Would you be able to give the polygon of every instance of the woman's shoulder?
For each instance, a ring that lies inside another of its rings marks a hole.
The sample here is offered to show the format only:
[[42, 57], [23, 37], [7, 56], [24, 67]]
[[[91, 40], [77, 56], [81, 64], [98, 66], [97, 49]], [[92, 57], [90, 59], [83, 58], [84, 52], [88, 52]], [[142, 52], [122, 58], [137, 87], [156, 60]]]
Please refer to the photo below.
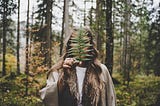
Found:
[[102, 75], [101, 73], [103, 79], [105, 80], [109, 78], [110, 76], [109, 70], [108, 69], [105, 64], [102, 64], [101, 62], [100, 66], [102, 71]]
[[59, 77], [59, 72], [57, 71], [53, 71], [49, 73], [47, 79], [47, 83], [50, 82], [57, 82]]
[[102, 72], [107, 73], [109, 73], [108, 69], [106, 65], [101, 63], [100, 66], [102, 70]]
[[63, 61], [61, 58], [57, 63], [52, 66], [47, 73], [47, 78], [50, 78], [48, 77], [53, 76], [59, 74], [61, 72]]

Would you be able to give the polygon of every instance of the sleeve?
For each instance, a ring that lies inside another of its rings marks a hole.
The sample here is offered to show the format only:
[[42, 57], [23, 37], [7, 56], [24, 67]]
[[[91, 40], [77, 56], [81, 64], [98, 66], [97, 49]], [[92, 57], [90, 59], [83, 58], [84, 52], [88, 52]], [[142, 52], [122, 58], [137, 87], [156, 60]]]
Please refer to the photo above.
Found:
[[106, 87], [106, 102], [107, 106], [116, 106], [116, 96], [114, 86], [112, 80], [112, 79], [109, 72], [107, 68], [103, 63], [102, 66], [102, 70], [104, 74], [105, 79], [106, 81], [105, 80], [106, 84], [105, 83]]
[[46, 106], [58, 106], [58, 91], [57, 86], [58, 76], [59, 76], [57, 72], [51, 72], [47, 80], [47, 84], [45, 88], [44, 86], [44, 88], [40, 90], [40, 96], [43, 101], [45, 105]]

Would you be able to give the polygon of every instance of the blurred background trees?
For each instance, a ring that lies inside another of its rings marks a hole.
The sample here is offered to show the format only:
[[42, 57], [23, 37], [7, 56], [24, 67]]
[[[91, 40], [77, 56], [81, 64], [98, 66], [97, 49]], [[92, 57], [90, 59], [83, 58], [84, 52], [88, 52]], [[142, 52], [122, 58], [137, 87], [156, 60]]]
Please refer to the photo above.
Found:
[[[96, 46], [99, 52], [99, 60], [107, 66], [115, 84], [117, 96], [117, 102], [119, 106], [129, 106], [127, 105], [140, 106], [146, 105], [148, 106], [159, 105], [160, 85], [160, 43], [160, 5], [158, 0], [84, 0], [80, 1], [72, 0], [38, 0], [34, 1], [28, 0], [29, 1], [21, 0], [0, 0], [0, 68], [0, 94], [0, 105], [12, 105], [21, 106], [26, 104], [31, 105], [36, 105], [41, 106], [42, 102], [39, 98], [38, 90], [44, 86], [45, 84], [46, 73], [51, 66], [56, 63], [63, 51], [69, 31], [73, 27], [90, 27], [94, 35]], [[27, 9], [23, 9], [25, 5]]]

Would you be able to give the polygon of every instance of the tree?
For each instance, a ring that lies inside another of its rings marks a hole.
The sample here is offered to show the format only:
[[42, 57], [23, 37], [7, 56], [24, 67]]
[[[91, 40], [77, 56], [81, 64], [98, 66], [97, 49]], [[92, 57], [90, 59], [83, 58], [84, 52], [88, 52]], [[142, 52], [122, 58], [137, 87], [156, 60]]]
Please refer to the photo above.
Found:
[[101, 15], [102, 11], [101, 4], [102, 6], [102, 1], [100, 0], [96, 0], [96, 28], [97, 42], [97, 51], [98, 49], [100, 53], [101, 51], [102, 42], [101, 39], [102, 41], [101, 36], [101, 32], [100, 28], [101, 24], [100, 19], [102, 18]]
[[[105, 33], [106, 23], [105, 25], [106, 20], [106, 16], [105, 12], [106, 6], [105, 0], [96, 0], [96, 8], [94, 8], [93, 3], [94, 5], [94, 1], [92, 0], [89, 2], [90, 1], [85, 1], [85, 4], [83, 5], [86, 5], [86, 3], [91, 4], [90, 10], [88, 14], [86, 13], [83, 15], [86, 17], [88, 17], [89, 20], [89, 22], [87, 22], [88, 20], [85, 19], [85, 22], [83, 23], [87, 23], [85, 24], [89, 23], [89, 25], [93, 32], [95, 33], [96, 37], [96, 45], [97, 49], [100, 53], [99, 55], [99, 59], [103, 62], [105, 61], [103, 57], [105, 55], [104, 50], [105, 52], [105, 49], [103, 45], [106, 43], [104, 43], [105, 41]], [[87, 11], [86, 9], [85, 11]]]
[[[146, 50], [145, 56], [146, 58], [146, 64], [145, 64], [147, 68], [147, 70], [151, 70], [150, 71], [152, 70], [154, 72], [155, 76], [160, 76], [160, 60], [159, 62], [160, 58], [160, 34], [159, 36], [160, 32], [160, 11], [159, 9], [156, 16], [156, 20], [151, 23], [151, 29], [150, 27], [149, 32], [146, 42], [145, 50]], [[146, 73], [149, 74], [149, 73], [150, 72]]]
[[11, 16], [12, 13], [15, 13], [16, 3], [15, 5], [13, 0], [8, 1], [10, 0], [0, 0], [0, 13], [2, 16], [2, 20], [3, 34], [3, 57], [2, 55], [3, 59], [3, 63], [2, 68], [3, 66], [2, 71], [2, 76], [6, 75], [6, 66], [5, 61], [6, 63], [6, 56], [5, 58], [6, 52], [6, 43], [7, 29], [8, 25], [9, 27], [8, 20], [8, 16]]
[[[0, 22], [0, 54], [2, 54], [2, 44], [3, 46], [2, 39], [2, 22]], [[2, 68], [2, 63], [1, 65], [2, 61], [2, 55], [0, 55], [0, 65]], [[2, 69], [3, 68], [0, 69], [1, 71]]]
[[20, 60], [19, 55], [20, 41], [19, 42], [20, 35], [20, 19], [19, 21], [20, 17], [20, 0], [18, 0], [18, 14], [17, 27], [17, 73], [19, 76], [20, 72]]
[[52, 30], [52, 7], [53, 1], [51, 0], [39, 0], [38, 10], [35, 12], [37, 15], [36, 20], [37, 18], [35, 25], [33, 25], [37, 27], [37, 30], [35, 34], [34, 41], [37, 41], [41, 43], [41, 47], [40, 47], [41, 49], [40, 54], [41, 52], [41, 57], [43, 57], [45, 58], [41, 61], [43, 61], [41, 65], [42, 65], [49, 68], [51, 67], [51, 46]]
[[[127, 1], [115, 1], [114, 4], [113, 13], [115, 17], [114, 22], [114, 39], [116, 43], [115, 44], [115, 58], [114, 64], [116, 64], [116, 67], [113, 67], [118, 71], [120, 71], [123, 76], [124, 80], [124, 82], [126, 81], [128, 85], [130, 79], [132, 79], [137, 73], [144, 72], [143, 70], [146, 70], [143, 64], [146, 64], [146, 62], [144, 58], [143, 58], [146, 51], [145, 51], [144, 47], [145, 43], [144, 42], [148, 34], [148, 12], [147, 7], [149, 4], [148, 5], [148, 1], [143, 0], [137, 1], [129, 1], [125, 0]], [[130, 73], [135, 74], [131, 76], [130, 77]]]
[[[16, 32], [15, 26], [16, 28], [15, 23], [12, 19], [8, 18], [7, 21], [8, 27], [7, 25], [6, 33], [7, 31], [6, 42], [6, 49], [5, 62], [5, 66], [6, 64], [5, 69], [6, 74], [10, 73], [11, 71], [12, 70], [8, 70], [8, 63], [9, 63], [7, 59], [7, 56], [8, 54], [15, 55], [16, 50], [16, 46], [14, 42], [15, 42], [15, 30]], [[0, 62], [1, 66], [0, 64], [0, 70], [2, 70], [2, 54], [0, 57]], [[2, 53], [2, 49], [3, 43], [2, 45], [3, 42], [1, 42], [0, 47], [1, 47], [0, 54]], [[0, 28], [0, 33], [2, 33], [2, 25]], [[12, 71], [16, 70], [14, 67]], [[11, 63], [14, 64], [17, 62], [15, 60], [15, 63]], [[2, 37], [1, 40], [2, 41]]]
[[47, 51], [45, 57], [45, 62], [49, 69], [51, 66], [51, 38], [52, 32], [51, 34], [52, 30], [51, 28], [52, 22], [52, 0], [47, 0], [46, 3], [46, 21], [45, 19], [46, 26], [46, 30], [45, 35], [47, 35], [46, 42], [46, 49]]
[[28, 95], [28, 82], [29, 68], [29, 12], [30, 0], [28, 0], [27, 13], [27, 17], [26, 30], [26, 68], [25, 66], [26, 70], [25, 69], [26, 76], [26, 88], [25, 95]]
[[124, 34], [123, 38], [124, 36], [123, 41], [123, 51], [122, 62], [122, 66], [124, 67], [122, 67], [124, 74], [124, 84], [126, 80], [127, 82], [127, 86], [129, 85], [130, 77], [129, 73], [130, 75], [131, 65], [131, 47], [130, 42], [131, 36], [131, 32], [129, 28], [131, 27], [130, 23], [131, 11], [130, 13], [131, 8], [130, 10], [131, 5], [130, 7], [131, 3], [130, 5], [131, 1], [129, 0], [125, 0], [124, 5], [125, 9], [124, 7], [125, 11], [123, 15], [124, 15]]
[[113, 39], [112, 24], [112, 0], [106, 0], [106, 56], [105, 63], [109, 70], [111, 75], [112, 75], [113, 65], [113, 50], [114, 44]]
[[63, 37], [64, 34], [66, 39], [69, 35], [69, 0], [64, 0], [63, 13], [62, 27], [61, 35], [61, 39], [60, 50], [60, 57], [62, 55], [64, 42], [63, 43], [64, 39], [64, 35]]

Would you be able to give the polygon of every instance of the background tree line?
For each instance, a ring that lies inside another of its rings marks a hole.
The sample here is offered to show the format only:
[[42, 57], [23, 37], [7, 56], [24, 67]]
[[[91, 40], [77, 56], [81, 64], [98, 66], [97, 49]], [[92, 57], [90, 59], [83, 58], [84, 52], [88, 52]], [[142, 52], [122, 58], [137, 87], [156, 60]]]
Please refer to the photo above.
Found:
[[[65, 45], [65, 40], [69, 34], [70, 29], [73, 27], [82, 27], [89, 26], [93, 32], [97, 48], [99, 52], [99, 58], [108, 68], [115, 84], [117, 96], [117, 102], [119, 106], [131, 105], [135, 106], [140, 105], [158, 105], [160, 100], [159, 101], [158, 95], [160, 95], [159, 89], [160, 73], [160, 8], [160, 4], [155, 7], [153, 1], [147, 0], [82, 0], [84, 1], [66, 0], [62, 1], [58, 0], [37, 0], [34, 6], [30, 4], [30, 0], [25, 1], [27, 6], [26, 17], [25, 23], [20, 20], [21, 14], [20, 9], [22, 0], [0, 0], [0, 54], [0, 93], [2, 93], [2, 97], [0, 100], [1, 105], [13, 105], [19, 106], [28, 103], [40, 106], [41, 100], [39, 99], [38, 90], [45, 85], [45, 75], [48, 70], [59, 58], [63, 53], [63, 49]], [[156, 94], [147, 93], [147, 91], [152, 91]], [[13, 14], [17, 16], [17, 19], [13, 18]], [[150, 81], [146, 81], [143, 79], [148, 79], [150, 77]], [[19, 93], [15, 90], [20, 89]], [[33, 11], [29, 11], [31, 7]], [[144, 85], [140, 83], [144, 81]], [[10, 98], [14, 96], [14, 100]], [[141, 98], [148, 96], [148, 98]], [[57, 27], [60, 26], [57, 31]], [[23, 101], [24, 97], [26, 101]]]

